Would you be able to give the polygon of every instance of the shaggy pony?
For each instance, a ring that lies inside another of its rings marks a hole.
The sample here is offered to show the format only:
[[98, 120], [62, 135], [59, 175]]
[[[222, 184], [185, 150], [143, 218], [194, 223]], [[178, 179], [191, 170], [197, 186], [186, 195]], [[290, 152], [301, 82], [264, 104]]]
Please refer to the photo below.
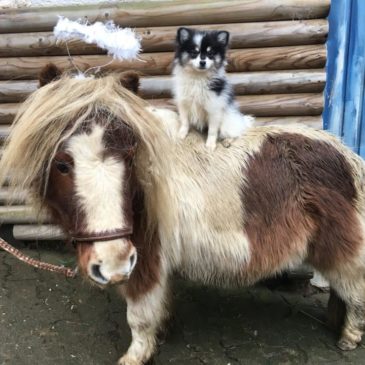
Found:
[[[95, 214], [81, 200], [90, 193], [86, 189], [105, 189], [91, 169], [86, 171], [94, 178], [87, 187], [79, 183], [79, 151], [84, 153], [84, 169], [89, 155], [103, 168], [120, 167], [124, 173], [112, 177], [118, 184], [118, 199], [103, 193], [97, 194], [97, 208], [121, 210], [133, 224], [133, 233], [128, 241], [123, 239], [107, 242], [92, 242], [78, 245], [80, 268], [93, 281], [104, 269], [101, 262], [97, 271], [89, 271], [90, 263], [99, 254], [106, 260], [126, 260], [116, 251], [127, 245], [135, 247], [139, 259], [128, 280], [119, 286], [128, 304], [128, 322], [132, 331], [132, 342], [127, 354], [120, 359], [120, 365], [141, 365], [155, 352], [157, 332], [168, 315], [169, 279], [175, 271], [190, 279], [222, 285], [249, 285], [304, 262], [313, 266], [330, 282], [334, 300], [339, 298], [347, 306], [339, 346], [343, 350], [354, 349], [361, 340], [365, 317], [364, 161], [328, 133], [299, 126], [271, 126], [251, 128], [227, 148], [220, 143], [213, 154], [204, 148], [204, 136], [191, 132], [184, 141], [176, 139], [179, 121], [174, 112], [152, 108], [129, 90], [138, 89], [138, 76], [130, 73], [126, 75], [111, 75], [101, 78], [74, 79], [66, 75], [37, 90], [22, 106], [17, 116], [0, 163], [1, 179], [9, 175], [12, 187], [30, 190], [35, 200], [43, 204], [67, 232], [69, 224], [75, 224], [74, 210], [88, 222], [89, 216]], [[61, 176], [55, 166], [55, 156], [61, 152], [74, 162], [68, 171]], [[106, 224], [114, 217], [110, 215], [99, 220]], [[108, 229], [95, 223], [94, 230]], [[120, 206], [115, 204], [121, 197], [125, 204]], [[68, 205], [74, 206], [67, 215]], [[99, 150], [93, 154], [97, 143]]]

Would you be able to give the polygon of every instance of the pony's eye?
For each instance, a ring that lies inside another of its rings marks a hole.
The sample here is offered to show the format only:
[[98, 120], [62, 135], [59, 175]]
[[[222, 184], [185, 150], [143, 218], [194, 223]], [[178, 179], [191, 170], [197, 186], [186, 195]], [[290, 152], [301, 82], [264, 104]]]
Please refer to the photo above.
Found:
[[68, 163], [64, 162], [56, 161], [56, 167], [61, 174], [66, 175], [70, 172], [71, 167]]

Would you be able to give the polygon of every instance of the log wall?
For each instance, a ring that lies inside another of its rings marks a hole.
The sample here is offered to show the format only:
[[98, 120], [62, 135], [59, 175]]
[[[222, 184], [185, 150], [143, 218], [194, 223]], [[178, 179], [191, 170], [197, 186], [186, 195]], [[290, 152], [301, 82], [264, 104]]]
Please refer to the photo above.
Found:
[[[84, 18], [91, 22], [113, 20], [119, 25], [134, 27], [141, 36], [143, 51], [139, 60], [131, 62], [114, 62], [106, 68], [112, 70], [138, 70], [141, 74], [141, 95], [155, 105], [175, 109], [171, 96], [171, 68], [176, 30], [180, 26], [192, 26], [202, 29], [226, 29], [232, 34], [227, 68], [241, 111], [257, 116], [257, 125], [301, 122], [315, 128], [322, 128], [323, 90], [326, 79], [325, 69], [326, 53], [325, 43], [328, 32], [327, 18], [331, 0], [202, 0], [174, 0], [176, 1], [133, 2], [102, 6], [88, 6], [10, 10], [0, 12], [0, 144], [8, 134], [11, 123], [22, 101], [37, 88], [37, 75], [45, 64], [52, 62], [62, 69], [70, 69], [71, 65], [65, 45], [56, 42], [52, 30], [60, 14], [73, 19]], [[15, 223], [14, 236], [20, 239], [46, 239], [63, 237], [58, 230], [45, 225], [38, 228], [32, 224], [47, 222], [47, 217], [37, 217], [25, 203], [25, 193], [13, 202], [20, 205], [9, 207], [5, 205], [9, 198], [9, 191], [1, 189], [0, 196], [0, 221], [8, 223]], [[82, 70], [107, 63], [110, 59], [102, 49], [73, 40], [67, 44], [74, 63]]]

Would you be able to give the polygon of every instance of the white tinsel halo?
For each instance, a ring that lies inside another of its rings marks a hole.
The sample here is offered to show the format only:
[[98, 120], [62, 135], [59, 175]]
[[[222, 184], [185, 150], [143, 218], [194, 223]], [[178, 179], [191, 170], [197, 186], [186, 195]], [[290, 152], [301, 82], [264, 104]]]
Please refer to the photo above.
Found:
[[124, 60], [130, 60], [136, 58], [141, 50], [140, 38], [131, 28], [121, 28], [112, 21], [105, 23], [97, 22], [93, 24], [87, 24], [80, 21], [73, 21], [60, 16], [58, 22], [54, 28], [54, 34], [57, 40], [64, 40], [79, 39], [88, 44], [95, 44], [101, 48], [107, 50], [109, 55], [113, 56], [114, 59]]

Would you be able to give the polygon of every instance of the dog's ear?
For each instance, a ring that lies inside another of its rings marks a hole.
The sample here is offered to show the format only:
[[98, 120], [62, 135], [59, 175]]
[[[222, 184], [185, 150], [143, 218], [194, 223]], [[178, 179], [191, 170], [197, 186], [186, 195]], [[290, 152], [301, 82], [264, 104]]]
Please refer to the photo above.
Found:
[[39, 75], [39, 86], [41, 87], [55, 80], [59, 79], [62, 73], [62, 72], [57, 66], [52, 63], [50, 63], [45, 66], [42, 69]]
[[138, 73], [134, 71], [127, 71], [120, 74], [120, 81], [122, 85], [123, 86], [134, 93], [137, 94], [138, 90], [139, 90], [140, 82], [139, 80], [140, 78]]
[[225, 47], [228, 45], [229, 41], [229, 32], [227, 31], [218, 31], [217, 35], [217, 39], [219, 43]]
[[191, 35], [191, 31], [189, 28], [181, 27], [177, 30], [177, 40], [178, 44], [181, 44], [185, 42], [190, 39]]

